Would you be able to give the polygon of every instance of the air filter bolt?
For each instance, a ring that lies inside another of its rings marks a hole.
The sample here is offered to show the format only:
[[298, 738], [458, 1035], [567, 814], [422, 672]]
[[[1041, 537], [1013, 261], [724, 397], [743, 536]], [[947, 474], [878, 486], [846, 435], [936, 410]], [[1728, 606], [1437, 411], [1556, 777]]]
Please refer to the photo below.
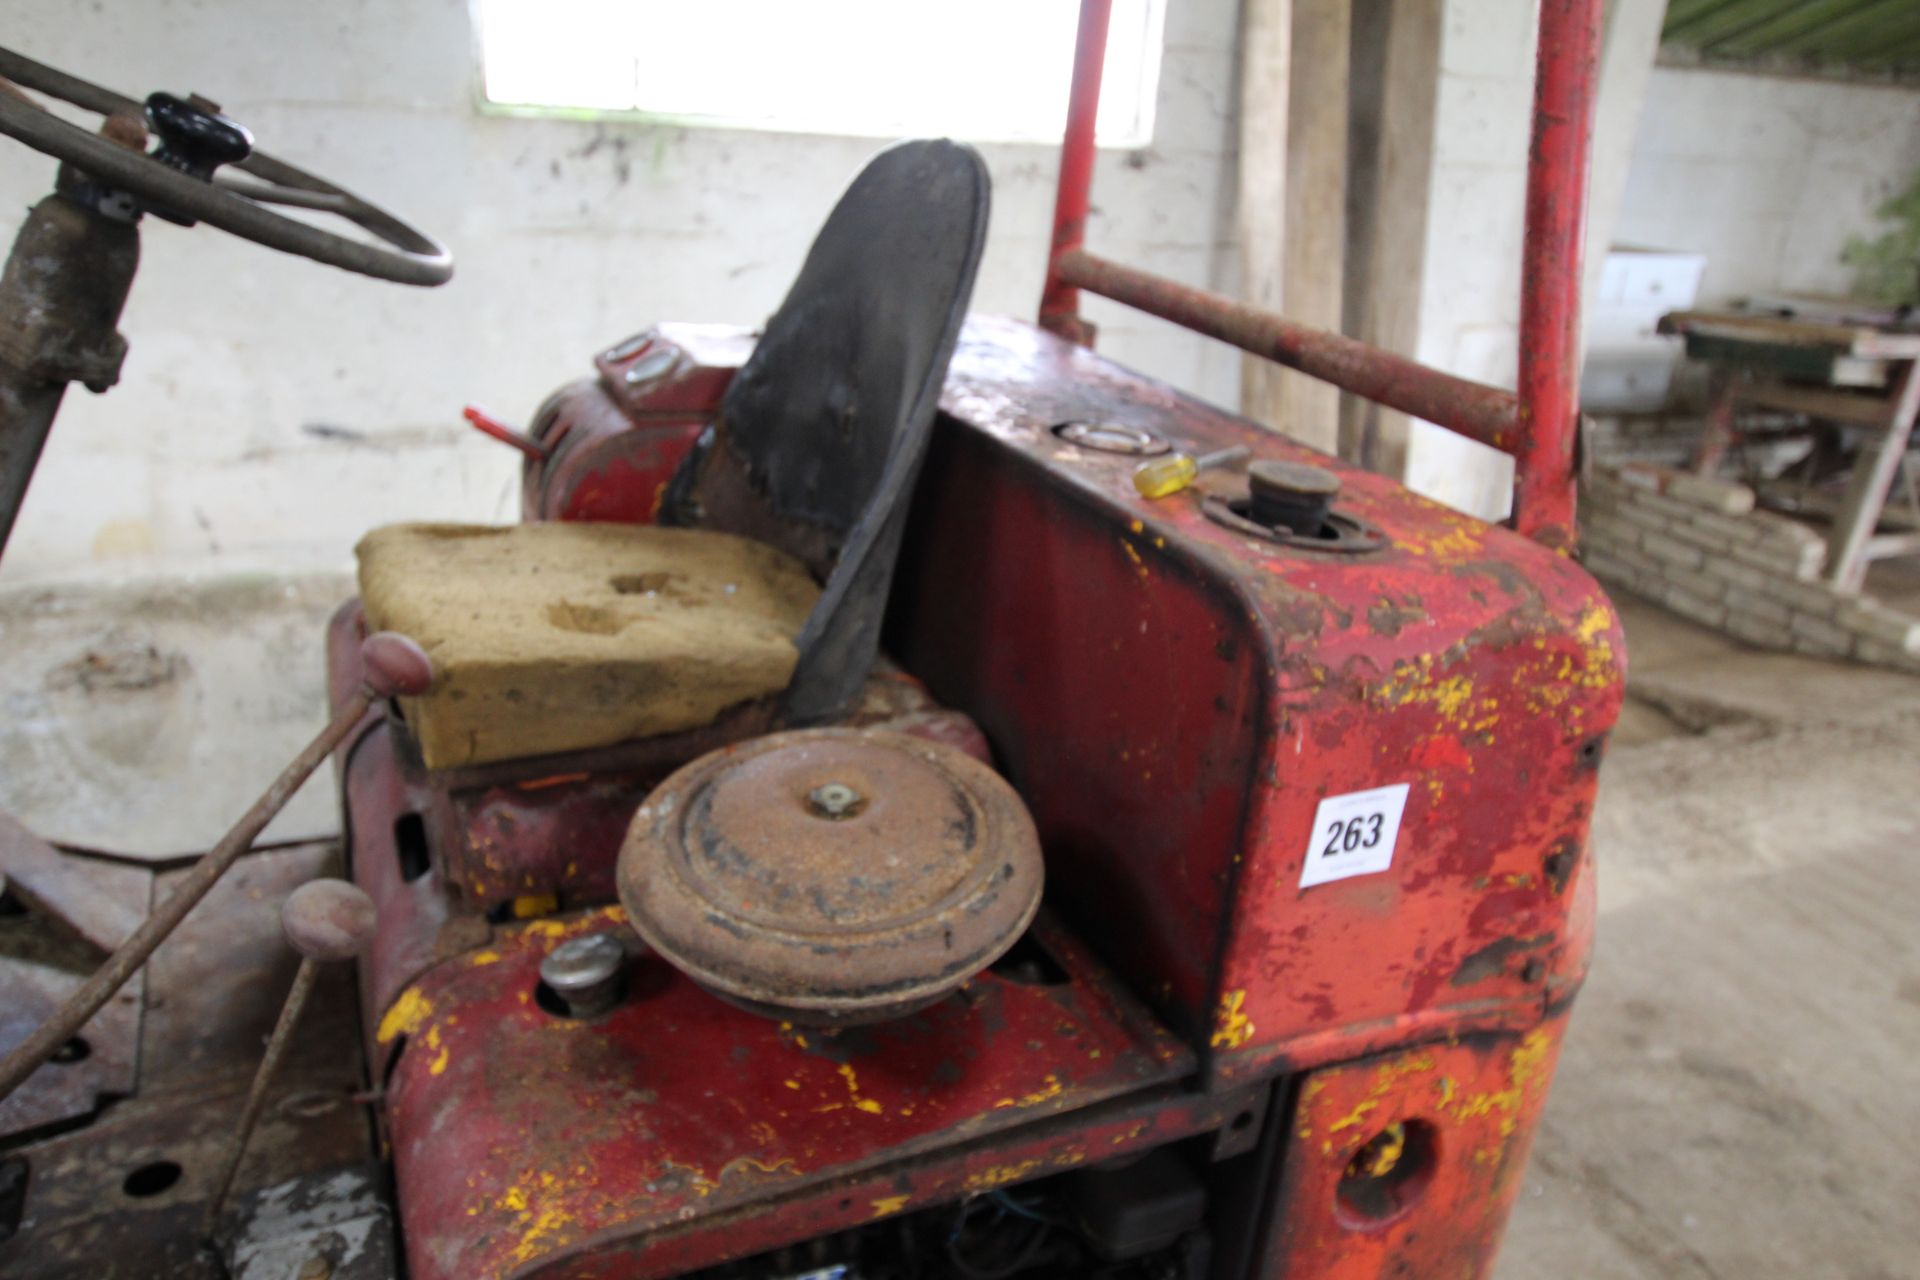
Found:
[[866, 805], [866, 798], [847, 784], [832, 782], [814, 788], [808, 795], [809, 804], [816, 815], [827, 819], [838, 820], [854, 816]]
[[574, 1018], [591, 1018], [607, 1012], [618, 1003], [622, 993], [626, 951], [619, 939], [606, 932], [567, 939], [554, 948], [541, 962], [540, 978]]

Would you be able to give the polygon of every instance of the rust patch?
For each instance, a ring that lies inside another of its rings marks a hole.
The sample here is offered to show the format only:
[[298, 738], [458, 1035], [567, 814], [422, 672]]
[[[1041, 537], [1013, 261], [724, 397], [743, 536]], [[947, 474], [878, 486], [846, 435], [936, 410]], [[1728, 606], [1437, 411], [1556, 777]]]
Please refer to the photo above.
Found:
[[1462, 962], [1449, 983], [1455, 987], [1467, 986], [1502, 974], [1510, 957], [1551, 944], [1555, 936], [1549, 932], [1524, 938], [1509, 937], [1500, 939], [1469, 954]]
[[1376, 634], [1389, 638], [1397, 637], [1408, 625], [1428, 621], [1428, 613], [1420, 607], [1416, 598], [1407, 595], [1397, 602], [1392, 598], [1384, 596], [1369, 608], [1367, 616], [1370, 629]]
[[1573, 840], [1562, 840], [1543, 860], [1543, 871], [1555, 895], [1563, 892], [1579, 859], [1579, 848]]

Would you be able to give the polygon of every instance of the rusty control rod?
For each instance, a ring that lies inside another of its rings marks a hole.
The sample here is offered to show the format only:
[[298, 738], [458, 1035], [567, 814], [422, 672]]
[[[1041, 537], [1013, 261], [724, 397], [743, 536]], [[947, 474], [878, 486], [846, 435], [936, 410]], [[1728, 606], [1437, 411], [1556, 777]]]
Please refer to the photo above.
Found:
[[324, 729], [304, 748], [220, 842], [188, 871], [175, 890], [56, 1012], [0, 1063], [0, 1100], [10, 1095], [87, 1023], [146, 961], [228, 869], [252, 846], [253, 842], [318, 765], [348, 736], [372, 704], [393, 696], [422, 694], [431, 685], [431, 660], [413, 640], [395, 633], [381, 632], [367, 638], [360, 649], [366, 679]]
[[297, 887], [283, 905], [281, 917], [283, 936], [301, 958], [294, 981], [264, 1051], [217, 1180], [201, 1221], [201, 1238], [211, 1241], [223, 1207], [266, 1099], [267, 1090], [288, 1047], [316, 981], [321, 963], [351, 960], [363, 952], [373, 939], [377, 915], [375, 904], [357, 885], [325, 877]]
[[1510, 452], [1520, 404], [1515, 393], [1452, 375], [1343, 335], [1298, 324], [1264, 309], [1113, 262], [1079, 249], [1069, 249], [1054, 259], [1054, 272], [1061, 281], [1140, 310], [1308, 374], [1366, 398], [1438, 424], [1492, 447]]

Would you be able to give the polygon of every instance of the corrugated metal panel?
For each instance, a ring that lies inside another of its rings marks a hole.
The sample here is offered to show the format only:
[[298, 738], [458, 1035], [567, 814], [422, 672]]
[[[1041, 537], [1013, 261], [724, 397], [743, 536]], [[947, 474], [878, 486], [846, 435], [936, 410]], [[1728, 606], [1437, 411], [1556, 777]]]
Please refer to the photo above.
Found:
[[1920, 83], [1920, 0], [1670, 0], [1663, 35], [1663, 60], [1781, 72]]

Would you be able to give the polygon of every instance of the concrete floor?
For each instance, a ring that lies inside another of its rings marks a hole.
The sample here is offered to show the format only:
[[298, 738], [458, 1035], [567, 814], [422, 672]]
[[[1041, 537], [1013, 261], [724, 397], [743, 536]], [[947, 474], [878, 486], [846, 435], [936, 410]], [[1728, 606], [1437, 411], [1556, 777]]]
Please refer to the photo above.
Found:
[[[0, 582], [0, 689], [0, 806], [50, 841], [137, 858], [168, 860], [209, 848], [325, 722], [324, 632], [331, 613], [354, 591], [350, 573], [327, 570], [294, 574], [262, 564], [130, 579], [109, 572], [48, 583]], [[284, 843], [334, 834], [339, 820], [330, 769], [324, 766], [262, 835], [264, 843]]]
[[1595, 832], [1601, 908], [1596, 965], [1581, 998], [1497, 1274], [1500, 1280], [1664, 1280], [1828, 1277], [1871, 1280], [1920, 1277], [1920, 893], [1920, 678], [1746, 650], [1653, 608], [1623, 599], [1631, 668], [1630, 701], [1604, 771]]

